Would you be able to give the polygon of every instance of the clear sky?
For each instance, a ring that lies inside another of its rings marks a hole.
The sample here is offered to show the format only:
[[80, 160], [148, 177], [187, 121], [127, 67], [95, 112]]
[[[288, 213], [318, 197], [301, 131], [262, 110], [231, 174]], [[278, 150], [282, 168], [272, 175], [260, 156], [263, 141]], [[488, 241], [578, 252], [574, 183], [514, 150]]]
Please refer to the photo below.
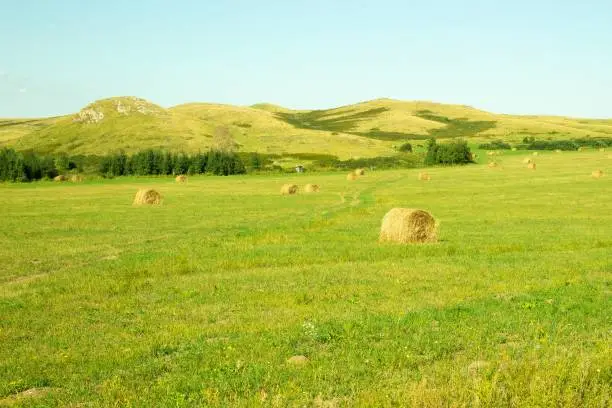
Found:
[[417, 0], [0, 0], [0, 117], [46, 116], [75, 112], [88, 103], [101, 98], [126, 95], [140, 96], [166, 107], [187, 102], [214, 102], [244, 105], [269, 101], [293, 108], [327, 108], [380, 97], [465, 104], [500, 113], [550, 114], [612, 118], [612, 0]]

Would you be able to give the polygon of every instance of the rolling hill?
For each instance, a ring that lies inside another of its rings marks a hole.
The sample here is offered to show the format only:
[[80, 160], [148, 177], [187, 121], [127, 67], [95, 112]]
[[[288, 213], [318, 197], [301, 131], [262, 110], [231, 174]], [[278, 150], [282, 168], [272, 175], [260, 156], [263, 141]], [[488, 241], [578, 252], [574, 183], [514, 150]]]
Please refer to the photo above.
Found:
[[508, 141], [515, 141], [527, 136], [550, 139], [584, 137], [612, 137], [612, 120], [578, 119], [564, 117], [503, 115], [490, 113], [467, 106], [418, 101], [401, 101], [389, 99], [379, 99], [327, 110], [293, 110], [267, 103], [258, 104], [248, 107], [203, 103], [184, 104], [167, 109], [143, 99], [132, 97], [115, 97], [94, 102], [73, 115], [42, 119], [0, 119], [0, 145], [13, 147], [19, 150], [33, 150], [43, 153], [98, 154], [121, 149], [132, 152], [151, 147], [161, 148], [173, 151], [192, 151], [205, 150], [211, 147], [214, 130], [220, 126], [227, 127], [242, 151], [285, 154], [310, 152], [335, 155], [341, 158], [393, 155], [396, 146], [404, 141], [418, 141], [433, 137], [440, 139], [465, 138], [476, 141], [501, 138]]

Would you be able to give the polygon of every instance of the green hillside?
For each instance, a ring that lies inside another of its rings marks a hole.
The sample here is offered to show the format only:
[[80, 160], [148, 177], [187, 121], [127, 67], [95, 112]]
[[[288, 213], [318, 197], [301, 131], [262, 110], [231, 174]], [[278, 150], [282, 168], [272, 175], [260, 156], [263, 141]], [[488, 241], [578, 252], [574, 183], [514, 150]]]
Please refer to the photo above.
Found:
[[580, 119], [562, 117], [502, 115], [490, 113], [467, 106], [418, 101], [401, 101], [389, 99], [380, 99], [327, 110], [298, 111], [267, 103], [257, 104], [250, 107], [202, 103], [184, 104], [167, 109], [137, 97], [115, 97], [94, 102], [75, 114], [56, 118], [40, 119], [0, 119], [0, 145], [10, 146], [20, 150], [34, 150], [42, 153], [99, 154], [121, 149], [132, 152], [151, 147], [188, 152], [208, 149], [212, 144], [212, 135], [217, 127], [225, 126], [236, 140], [242, 151], [255, 151], [263, 153], [298, 153], [311, 152], [335, 155], [342, 158], [377, 156], [393, 154], [398, 143], [409, 140], [467, 138], [476, 141], [502, 138], [508, 141], [517, 141], [526, 136], [534, 136], [541, 139], [559, 139], [581, 137], [612, 137], [612, 120]]

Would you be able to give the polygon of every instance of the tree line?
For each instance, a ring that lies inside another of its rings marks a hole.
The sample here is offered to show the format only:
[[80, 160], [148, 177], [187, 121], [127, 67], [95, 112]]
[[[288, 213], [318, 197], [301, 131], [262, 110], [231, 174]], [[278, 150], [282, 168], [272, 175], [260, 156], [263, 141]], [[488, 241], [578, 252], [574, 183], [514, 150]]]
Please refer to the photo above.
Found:
[[[151, 175], [206, 174], [221, 175], [244, 174], [246, 170], [244, 163], [240, 156], [233, 152], [213, 150], [203, 153], [188, 154], [182, 153], [172, 153], [154, 149], [145, 150], [131, 155], [121, 152], [100, 156], [76, 156], [58, 155], [54, 156], [42, 155], [31, 152], [19, 152], [10, 148], [2, 148], [0, 152], [0, 182], [26, 182], [43, 179], [50, 179], [70, 171], [81, 171], [86, 167], [90, 168], [90, 173], [96, 173], [104, 177], [112, 177], [130, 175]], [[250, 160], [258, 163], [258, 158]]]

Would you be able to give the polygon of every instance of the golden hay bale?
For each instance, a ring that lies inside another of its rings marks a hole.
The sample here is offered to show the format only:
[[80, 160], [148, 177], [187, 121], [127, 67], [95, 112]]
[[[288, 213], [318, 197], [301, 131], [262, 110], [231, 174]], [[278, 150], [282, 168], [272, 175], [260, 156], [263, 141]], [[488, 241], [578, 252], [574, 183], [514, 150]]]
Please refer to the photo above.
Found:
[[598, 169], [598, 170], [593, 171], [591, 175], [592, 175], [593, 178], [599, 178], [603, 177], [604, 174], [602, 170]]
[[299, 188], [297, 185], [293, 184], [286, 184], [281, 187], [281, 194], [284, 195], [293, 195], [297, 193], [299, 189]]
[[365, 169], [361, 168], [354, 170], [354, 174], [358, 176], [362, 176], [365, 175]]
[[424, 181], [429, 181], [431, 178], [429, 174], [425, 172], [420, 172], [418, 176], [418, 179]]
[[84, 177], [82, 175], [76, 174], [71, 176], [70, 181], [74, 183], [79, 183], [84, 181]]
[[56, 182], [63, 182], [68, 181], [68, 178], [64, 175], [59, 175], [55, 177], [52, 179]]
[[133, 205], [157, 205], [161, 204], [162, 198], [161, 194], [155, 190], [151, 189], [140, 189], [136, 194], [135, 199], [134, 197]]
[[532, 170], [536, 170], [536, 163], [534, 162], [532, 162], [528, 164], [527, 168]]
[[306, 184], [304, 187], [304, 192], [309, 193], [314, 193], [319, 192], [320, 188], [318, 185], [314, 184]]
[[179, 183], [183, 183], [187, 182], [187, 176], [185, 175], [178, 175], [175, 179], [176, 182]]
[[494, 168], [498, 166], [499, 165], [495, 162], [489, 162], [488, 165], [489, 168]]
[[358, 176], [353, 172], [352, 172], [348, 174], [346, 178], [347, 178], [348, 181], [353, 181], [358, 179]]
[[383, 218], [380, 232], [379, 241], [384, 242], [415, 243], [413, 242], [433, 242], [437, 240], [437, 227], [435, 219], [426, 211], [416, 209], [398, 208], [393, 208]]
[[526, 158], [524, 159], [523, 160], [523, 164], [529, 164], [533, 162], [534, 161], [530, 158]]

